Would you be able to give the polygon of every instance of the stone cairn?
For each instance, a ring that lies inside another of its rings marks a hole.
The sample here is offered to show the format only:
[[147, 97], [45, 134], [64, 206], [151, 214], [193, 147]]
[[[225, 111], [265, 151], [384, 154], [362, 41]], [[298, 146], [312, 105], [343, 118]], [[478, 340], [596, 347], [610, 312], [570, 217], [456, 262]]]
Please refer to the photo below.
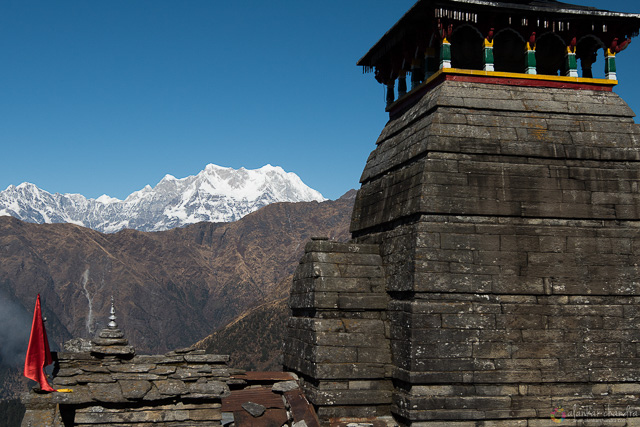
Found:
[[40, 394], [32, 391], [23, 395], [22, 400], [28, 409], [22, 423], [22, 427], [63, 426], [93, 427], [111, 425], [146, 426], [150, 424], [175, 427], [182, 426], [220, 426], [222, 417], [221, 401], [230, 393], [227, 384], [229, 373], [226, 363], [230, 357], [223, 355], [205, 354], [204, 350], [189, 348], [169, 352], [164, 355], [137, 355], [117, 326], [114, 307], [112, 301], [110, 322], [90, 344], [76, 341], [79, 352], [61, 352], [53, 355], [56, 364], [52, 386], [56, 388], [71, 388], [73, 392]]

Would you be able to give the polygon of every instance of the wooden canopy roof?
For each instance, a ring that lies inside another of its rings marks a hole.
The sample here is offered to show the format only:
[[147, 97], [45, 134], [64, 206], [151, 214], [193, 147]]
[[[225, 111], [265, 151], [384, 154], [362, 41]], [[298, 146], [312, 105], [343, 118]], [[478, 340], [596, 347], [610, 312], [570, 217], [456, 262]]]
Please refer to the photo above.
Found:
[[395, 69], [400, 68], [420, 51], [432, 46], [441, 39], [443, 28], [458, 25], [469, 24], [485, 35], [492, 29], [496, 31], [509, 27], [519, 32], [526, 40], [532, 32], [537, 32], [539, 36], [547, 32], [555, 32], [569, 43], [571, 39], [584, 37], [590, 35], [598, 38], [602, 47], [611, 45], [615, 39], [628, 40], [638, 35], [640, 28], [640, 14], [621, 13], [565, 3], [553, 0], [517, 0], [501, 1], [479, 0], [420, 0], [356, 63], [368, 72], [374, 68]]

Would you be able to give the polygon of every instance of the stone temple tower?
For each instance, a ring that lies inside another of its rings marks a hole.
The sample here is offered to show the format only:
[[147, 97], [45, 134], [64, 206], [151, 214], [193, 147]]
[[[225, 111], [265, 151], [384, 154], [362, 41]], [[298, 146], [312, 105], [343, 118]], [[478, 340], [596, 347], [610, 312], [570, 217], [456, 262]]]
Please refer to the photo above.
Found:
[[[350, 244], [317, 239], [310, 242], [295, 276], [290, 301], [292, 311], [285, 346], [285, 369], [296, 371], [304, 381], [305, 392], [324, 420], [340, 417], [385, 417], [406, 426], [547, 426], [564, 422], [568, 425], [640, 425], [640, 131], [627, 104], [611, 90], [617, 83], [616, 58], [639, 32], [640, 15], [610, 12], [548, 0], [420, 0], [357, 62], [387, 88], [387, 108], [390, 118], [367, 161], [353, 212]], [[604, 58], [604, 70], [593, 69], [598, 57]]]

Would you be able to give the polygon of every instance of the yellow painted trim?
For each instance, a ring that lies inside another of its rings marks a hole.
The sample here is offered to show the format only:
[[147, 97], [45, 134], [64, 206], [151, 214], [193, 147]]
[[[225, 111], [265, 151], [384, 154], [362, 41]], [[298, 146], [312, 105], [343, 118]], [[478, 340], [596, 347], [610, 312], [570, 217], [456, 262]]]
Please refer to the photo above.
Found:
[[611, 49], [609, 48], [607, 48], [607, 52], [606, 56], [609, 57], [615, 57], [616, 55], [616, 53], [611, 51]]
[[536, 45], [534, 44], [533, 48], [530, 43], [531, 42], [527, 42], [526, 47], [527, 50], [530, 51], [535, 51], [536, 49]]
[[[590, 84], [604, 86], [617, 86], [618, 80], [600, 79], [560, 76], [556, 76], [535, 74], [501, 72], [477, 70], [473, 70], [450, 68], [441, 69], [436, 72], [416, 88], [406, 93], [409, 95], [415, 91], [419, 91], [422, 87], [427, 86], [444, 74], [477, 76], [482, 77], [513, 78], [512, 79], [551, 81], [573, 83]], [[404, 99], [404, 97], [395, 100], [391, 105], [385, 108], [385, 112], [390, 112], [396, 105]]]
[[571, 54], [575, 54], [576, 52], [576, 47], [567, 46], [567, 53]]
[[442, 44], [450, 44], [446, 37], [444, 37], [442, 41]]
[[485, 37], [484, 42], [484, 47], [493, 47], [494, 45], [494, 41], [488, 41]]
[[464, 75], [493, 77], [506, 78], [512, 78], [530, 80], [536, 80], [551, 81], [575, 83], [592, 84], [614, 86], [618, 84], [617, 80], [586, 78], [562, 76], [543, 75], [539, 74], [534, 75], [521, 73], [498, 72], [494, 71], [473, 70], [449, 68], [440, 70], [428, 79], [427, 83], [438, 76], [442, 73]]

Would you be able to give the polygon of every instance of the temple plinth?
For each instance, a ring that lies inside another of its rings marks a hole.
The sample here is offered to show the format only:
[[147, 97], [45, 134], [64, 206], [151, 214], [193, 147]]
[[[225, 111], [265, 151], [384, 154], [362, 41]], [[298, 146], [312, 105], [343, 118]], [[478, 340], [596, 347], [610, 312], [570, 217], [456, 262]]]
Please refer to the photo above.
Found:
[[[422, 0], [415, 4], [358, 63], [387, 87], [389, 121], [382, 131], [362, 173], [351, 224], [352, 242], [310, 242], [294, 279], [290, 304], [292, 311], [284, 357], [284, 366], [298, 373], [319, 415], [327, 420], [340, 417], [389, 418], [401, 426], [548, 426], [564, 422], [573, 425], [640, 425], [640, 332], [640, 187], [640, 130], [628, 105], [612, 90], [619, 76], [615, 60], [639, 31], [640, 15], [611, 12], [546, 0], [495, 1], [475, 0]], [[592, 69], [598, 55], [605, 59], [605, 71]]]

